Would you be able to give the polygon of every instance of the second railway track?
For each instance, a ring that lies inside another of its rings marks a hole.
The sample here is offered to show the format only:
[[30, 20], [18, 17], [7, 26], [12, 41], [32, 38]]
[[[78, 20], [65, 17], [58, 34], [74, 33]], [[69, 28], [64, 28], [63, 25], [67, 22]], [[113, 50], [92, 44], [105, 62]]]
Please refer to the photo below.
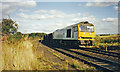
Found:
[[91, 52], [97, 53], [110, 56], [116, 57], [120, 58], [120, 53], [111, 52], [105, 51], [99, 49], [89, 48], [84, 48], [80, 47], [79, 49]]
[[68, 49], [62, 48], [52, 48], [55, 50], [62, 53], [63, 54], [68, 56], [79, 60], [90, 65], [92, 65], [96, 67], [102, 69], [100, 70], [114, 71], [119, 71], [119, 68], [120, 64], [115, 62], [103, 59], [99, 58], [100, 57], [95, 57], [91, 56], [78, 52]]

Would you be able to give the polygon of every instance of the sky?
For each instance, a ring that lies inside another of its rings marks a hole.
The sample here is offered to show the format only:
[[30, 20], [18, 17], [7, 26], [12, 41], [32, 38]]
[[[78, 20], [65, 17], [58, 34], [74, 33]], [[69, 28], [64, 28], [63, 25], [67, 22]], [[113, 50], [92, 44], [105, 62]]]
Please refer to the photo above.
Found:
[[96, 2], [97, 0], [92, 1], [80, 2], [70, 0], [73, 2], [68, 1], [64, 2], [64, 1], [59, 2], [52, 0], [53, 2], [46, 1], [46, 2], [30, 0], [28, 1], [21, 1], [17, 2], [13, 0], [14, 1], [10, 2], [5, 0], [0, 3], [1, 8], [0, 9], [0, 17], [3, 18], [8, 18], [8, 14], [19, 26], [18, 27], [18, 31], [24, 33], [24, 34], [28, 33], [32, 33], [36, 32], [40, 33], [42, 32], [47, 33], [51, 33], [58, 29], [60, 29], [70, 25], [78, 23], [83, 21], [87, 21], [95, 25], [95, 33], [98, 34], [108, 33], [113, 34], [117, 34], [118, 32], [118, 12], [119, 14], [118, 7], [118, 1], [114, 2], [104, 2], [104, 0], [101, 2]]

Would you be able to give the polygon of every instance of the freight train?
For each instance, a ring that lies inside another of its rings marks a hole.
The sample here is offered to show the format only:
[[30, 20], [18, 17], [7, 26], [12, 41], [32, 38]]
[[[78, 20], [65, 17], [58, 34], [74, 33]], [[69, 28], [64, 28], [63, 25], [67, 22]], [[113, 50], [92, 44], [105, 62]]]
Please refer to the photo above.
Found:
[[94, 25], [86, 21], [87, 22], [80, 22], [76, 24], [70, 26], [64, 27], [66, 28], [59, 29], [50, 34], [48, 34], [45, 38], [48, 42], [53, 44], [68, 45], [87, 45], [92, 46], [94, 42], [95, 38], [94, 40], [95, 36], [95, 29]]

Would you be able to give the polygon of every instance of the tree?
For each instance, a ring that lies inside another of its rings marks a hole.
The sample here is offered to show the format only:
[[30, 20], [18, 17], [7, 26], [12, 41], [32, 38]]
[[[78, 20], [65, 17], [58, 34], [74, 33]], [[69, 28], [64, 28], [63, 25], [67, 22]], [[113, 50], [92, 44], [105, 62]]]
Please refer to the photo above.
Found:
[[14, 23], [16, 22], [11, 19], [2, 19], [2, 33], [5, 34], [9, 35], [10, 34], [15, 34], [17, 32], [18, 28], [18, 24]]

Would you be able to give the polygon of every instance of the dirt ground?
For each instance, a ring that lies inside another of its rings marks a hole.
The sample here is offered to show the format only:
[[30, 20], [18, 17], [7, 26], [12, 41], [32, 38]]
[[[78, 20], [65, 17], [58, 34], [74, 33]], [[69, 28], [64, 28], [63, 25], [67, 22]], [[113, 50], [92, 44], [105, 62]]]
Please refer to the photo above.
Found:
[[[37, 47], [35, 52], [36, 52], [37, 57], [43, 57], [44, 57], [46, 61], [48, 61], [52, 63], [55, 63], [57, 65], [51, 65], [52, 68], [56, 70], [57, 69], [62, 69], [63, 67], [67, 67], [67, 66], [66, 62], [61, 60], [50, 52], [47, 50], [50, 50], [50, 48], [46, 46], [41, 43], [39, 43], [40, 45], [41, 46]], [[68, 69], [70, 70], [74, 70], [76, 69], [68, 65]], [[40, 58], [38, 58], [38, 59], [39, 59]]]

